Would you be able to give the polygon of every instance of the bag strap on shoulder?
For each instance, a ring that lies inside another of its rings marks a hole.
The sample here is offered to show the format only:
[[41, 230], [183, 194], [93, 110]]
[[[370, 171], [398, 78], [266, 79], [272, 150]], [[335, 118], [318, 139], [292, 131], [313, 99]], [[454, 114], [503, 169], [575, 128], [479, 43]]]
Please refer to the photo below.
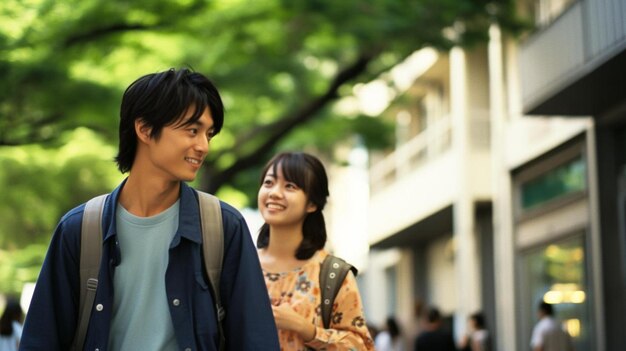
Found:
[[[106, 198], [110, 194], [104, 194], [88, 201], [85, 206], [81, 231], [80, 272], [80, 299], [78, 321], [74, 342], [72, 346], [72, 350], [82, 350], [88, 327], [97, 288], [102, 246], [102, 214]], [[218, 326], [220, 341], [219, 350], [225, 350], [225, 337], [222, 324], [226, 312], [222, 304], [219, 290], [224, 248], [223, 229], [220, 201], [217, 197], [197, 190], [198, 195], [203, 241], [202, 245], [204, 260], [204, 264], [215, 301]]]
[[102, 246], [102, 215], [104, 204], [108, 194], [104, 194], [96, 197], [88, 201], [85, 205], [81, 228], [80, 273], [80, 293], [78, 323], [73, 345], [73, 350], [82, 350], [84, 343], [98, 284], [98, 278]]
[[203, 242], [202, 246], [203, 252], [205, 269], [207, 273], [212, 290], [215, 303], [220, 340], [220, 350], [224, 350], [225, 346], [225, 337], [223, 329], [222, 322], [225, 317], [226, 312], [221, 302], [220, 288], [220, 280], [222, 268], [224, 246], [223, 231], [223, 226], [220, 202], [218, 198], [210, 194], [201, 191], [197, 191], [199, 202], [200, 214], [202, 226]]
[[322, 287], [321, 298], [321, 311], [324, 327], [328, 329], [330, 326], [332, 310], [335, 299], [348, 272], [351, 270], [356, 278], [358, 271], [355, 267], [338, 257], [329, 254], [324, 260], [321, 266], [320, 275], [320, 286]]

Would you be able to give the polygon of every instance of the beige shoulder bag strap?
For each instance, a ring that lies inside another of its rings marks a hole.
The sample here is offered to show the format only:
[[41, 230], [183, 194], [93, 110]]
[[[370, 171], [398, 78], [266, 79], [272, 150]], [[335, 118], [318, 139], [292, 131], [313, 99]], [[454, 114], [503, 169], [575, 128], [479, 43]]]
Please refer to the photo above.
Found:
[[225, 339], [222, 322], [225, 317], [226, 312], [221, 302], [220, 289], [220, 280], [222, 268], [224, 245], [223, 227], [220, 202], [218, 198], [205, 192], [197, 191], [199, 200], [200, 214], [202, 224], [203, 240], [202, 244], [205, 268], [209, 279], [215, 301], [218, 325], [220, 337], [220, 350], [224, 350], [225, 346]]
[[102, 215], [104, 204], [108, 194], [104, 194], [90, 200], [86, 203], [83, 216], [81, 230], [80, 267], [80, 299], [78, 320], [78, 324], [72, 349], [75, 350], [82, 350], [84, 343], [98, 284], [98, 278], [102, 246]]

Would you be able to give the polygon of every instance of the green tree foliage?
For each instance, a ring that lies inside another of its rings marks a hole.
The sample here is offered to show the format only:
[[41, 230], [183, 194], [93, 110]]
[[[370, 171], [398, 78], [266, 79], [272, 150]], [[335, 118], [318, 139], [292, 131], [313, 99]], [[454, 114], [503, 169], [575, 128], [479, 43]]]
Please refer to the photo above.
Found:
[[15, 293], [20, 291], [23, 283], [36, 279], [50, 237], [58, 221], [62, 215], [86, 199], [108, 191], [121, 180], [121, 175], [116, 171], [112, 160], [116, 151], [113, 146], [108, 145], [91, 130], [84, 128], [79, 128], [59, 138], [62, 147], [55, 148], [47, 148], [40, 145], [31, 145], [7, 148], [0, 148], [0, 186], [3, 190], [0, 194], [0, 270], [0, 293]]
[[[341, 1], [323, 0], [307, 1], [273, 0], [252, 1], [238, 0], [209, 1], [193, 0], [142, 1], [54, 0], [4, 0], [0, 8], [0, 72], [5, 79], [0, 89], [0, 145], [20, 145], [30, 143], [55, 141], [60, 132], [82, 126], [92, 128], [113, 140], [115, 135], [116, 114], [122, 89], [139, 75], [175, 66], [188, 65], [211, 76], [223, 91], [229, 112], [224, 136], [216, 141], [215, 150], [207, 163], [203, 186], [212, 191], [231, 181], [238, 172], [260, 164], [296, 129], [306, 127], [312, 134], [318, 131], [308, 125], [312, 120], [326, 116], [328, 122], [334, 123], [332, 104], [341, 96], [351, 93], [350, 84], [368, 80], [400, 61], [415, 50], [427, 45], [444, 48], [459, 44], [469, 44], [485, 39], [487, 25], [497, 20], [507, 28], [517, 28], [511, 0], [413, 0]], [[361, 130], [380, 130], [380, 123], [357, 118], [351, 121]], [[327, 137], [318, 133], [318, 138], [346, 137], [334, 134]]]
[[[368, 147], [383, 147], [389, 144], [393, 130], [380, 119], [338, 113], [334, 104], [342, 97], [351, 95], [353, 84], [369, 81], [424, 46], [448, 48], [454, 45], [470, 45], [485, 39], [487, 27], [495, 21], [513, 32], [521, 28], [514, 12], [513, 0], [306, 0], [156, 0], [2, 0], [0, 4], [0, 135], [0, 183], [5, 190], [0, 195], [0, 249], [20, 248], [33, 243], [45, 243], [61, 213], [94, 194], [107, 191], [118, 178], [110, 161], [116, 142], [119, 102], [124, 89], [139, 76], [173, 67], [189, 66], [210, 76], [222, 91], [227, 111], [225, 129], [214, 141], [199, 182], [200, 187], [210, 191], [241, 189], [253, 198], [259, 168], [275, 151], [287, 148], [314, 148], [320, 152], [329, 151], [335, 143], [358, 134]], [[69, 140], [82, 140], [80, 135], [69, 133], [82, 127], [94, 131], [102, 144], [84, 143], [75, 154], [66, 150]], [[106, 158], [99, 152], [108, 149]]]

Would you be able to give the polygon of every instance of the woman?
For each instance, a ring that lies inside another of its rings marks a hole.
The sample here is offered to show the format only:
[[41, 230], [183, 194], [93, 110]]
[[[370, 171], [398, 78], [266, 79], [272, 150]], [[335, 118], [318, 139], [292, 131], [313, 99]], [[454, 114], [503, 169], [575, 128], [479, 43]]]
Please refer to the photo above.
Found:
[[468, 329], [469, 333], [463, 338], [460, 345], [460, 349], [464, 351], [490, 351], [490, 339], [489, 334], [486, 328], [484, 315], [480, 312], [478, 312], [471, 315], [468, 319]]
[[378, 334], [378, 335], [375, 339], [375, 346], [377, 351], [405, 351], [404, 343], [402, 337], [400, 328], [398, 324], [393, 316], [389, 316], [386, 320], [386, 326], [384, 330]]
[[22, 331], [22, 324], [24, 315], [18, 300], [14, 298], [8, 298], [6, 304], [5, 309], [0, 320], [0, 351], [9, 351], [18, 350], [19, 343]]
[[367, 328], [355, 277], [348, 273], [337, 295], [332, 310], [330, 328], [325, 330], [322, 323], [319, 277], [321, 263], [328, 254], [323, 248], [326, 242], [325, 220], [322, 212], [329, 194], [326, 172], [321, 162], [315, 157], [305, 153], [280, 153], [270, 160], [263, 170], [260, 189], [258, 195], [258, 205], [265, 222], [260, 230], [257, 242], [259, 256], [266, 284], [269, 292], [282, 350], [300, 351], [309, 349], [344, 350], [375, 350]]

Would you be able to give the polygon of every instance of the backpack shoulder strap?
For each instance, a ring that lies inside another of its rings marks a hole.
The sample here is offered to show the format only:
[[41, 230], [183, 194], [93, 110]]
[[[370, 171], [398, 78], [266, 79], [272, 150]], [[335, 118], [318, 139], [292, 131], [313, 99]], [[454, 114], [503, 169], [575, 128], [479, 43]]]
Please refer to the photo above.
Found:
[[73, 347], [74, 350], [82, 350], [97, 289], [102, 247], [102, 215], [104, 204], [108, 194], [104, 194], [90, 200], [86, 203], [83, 215], [81, 229], [80, 268], [80, 296], [78, 322]]
[[322, 287], [321, 297], [322, 295], [321, 311], [324, 327], [329, 329], [330, 325], [332, 309], [335, 299], [348, 272], [353, 271], [355, 278], [359, 271], [353, 266], [340, 258], [329, 254], [324, 260], [321, 266], [320, 275], [320, 287]]
[[205, 192], [197, 191], [198, 194], [203, 240], [202, 248], [203, 252], [205, 269], [207, 273], [215, 301], [219, 332], [220, 336], [220, 350], [223, 350], [225, 346], [225, 338], [222, 325], [222, 321], [225, 317], [226, 312], [221, 302], [220, 289], [220, 280], [222, 268], [223, 254], [224, 249], [223, 226], [220, 202], [218, 198]]

